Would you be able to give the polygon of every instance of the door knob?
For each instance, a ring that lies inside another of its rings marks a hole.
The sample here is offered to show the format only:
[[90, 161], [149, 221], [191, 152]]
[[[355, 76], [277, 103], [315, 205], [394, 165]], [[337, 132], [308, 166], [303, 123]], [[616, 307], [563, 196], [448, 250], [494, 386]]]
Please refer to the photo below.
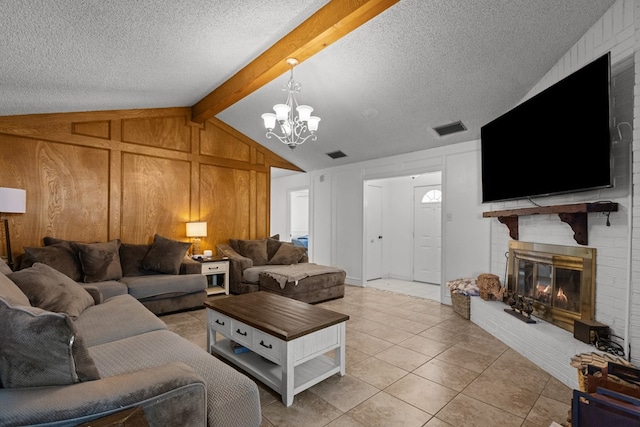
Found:
[[378, 239], [382, 239], [382, 236], [378, 236]]

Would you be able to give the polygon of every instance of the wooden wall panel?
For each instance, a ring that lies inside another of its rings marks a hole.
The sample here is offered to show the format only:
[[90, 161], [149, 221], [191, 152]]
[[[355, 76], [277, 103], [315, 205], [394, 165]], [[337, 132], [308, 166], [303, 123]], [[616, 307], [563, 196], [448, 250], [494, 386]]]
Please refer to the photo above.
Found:
[[246, 143], [240, 141], [232, 135], [223, 129], [209, 122], [205, 123], [205, 129], [201, 131], [200, 140], [200, 154], [245, 162], [250, 162], [251, 158], [251, 147]]
[[[105, 241], [108, 236], [108, 200], [109, 154], [108, 150], [6, 136], [0, 139], [0, 186], [25, 189], [27, 196], [26, 213], [9, 215], [11, 224], [12, 252], [17, 255], [22, 252], [24, 246], [41, 246], [43, 236], [50, 236], [79, 241]], [[2, 247], [3, 256], [5, 244], [3, 240]]]
[[189, 126], [186, 126], [186, 117], [180, 116], [178, 117], [167, 117], [136, 119], [126, 119], [122, 121], [122, 133], [121, 137], [123, 142], [127, 142], [187, 152], [191, 152], [191, 130]]
[[206, 165], [200, 165], [200, 220], [208, 222], [209, 235], [203, 242], [203, 249], [214, 249], [215, 243], [226, 243], [229, 238], [249, 239], [254, 237], [251, 233], [249, 225], [250, 221], [250, 171]]
[[191, 162], [126, 153], [122, 153], [122, 195], [121, 238], [123, 242], [139, 244], [150, 243], [156, 233], [167, 237], [186, 241], [186, 228], [185, 223], [190, 221], [191, 179]]
[[[261, 238], [269, 236], [270, 165], [298, 170], [295, 166], [234, 129], [214, 118], [201, 127], [190, 122], [191, 110], [184, 108], [102, 111], [12, 116], [0, 116], [0, 186], [27, 189], [27, 214], [10, 214], [13, 256], [23, 253], [23, 246], [40, 246], [45, 235], [77, 241], [103, 241], [118, 238], [127, 243], [149, 243], [155, 233], [186, 242], [185, 223], [191, 221], [207, 221], [209, 234], [203, 242], [203, 248], [215, 250], [215, 244], [227, 242], [229, 238]], [[4, 255], [4, 237], [0, 230], [0, 255]]]

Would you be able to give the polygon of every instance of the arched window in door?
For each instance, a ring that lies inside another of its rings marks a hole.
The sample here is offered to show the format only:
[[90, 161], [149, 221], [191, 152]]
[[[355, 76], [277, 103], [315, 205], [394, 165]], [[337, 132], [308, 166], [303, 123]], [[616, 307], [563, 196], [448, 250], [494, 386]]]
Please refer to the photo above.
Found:
[[442, 194], [441, 190], [437, 190], [435, 189], [429, 191], [425, 193], [421, 201], [422, 204], [433, 203], [441, 203], [442, 201]]

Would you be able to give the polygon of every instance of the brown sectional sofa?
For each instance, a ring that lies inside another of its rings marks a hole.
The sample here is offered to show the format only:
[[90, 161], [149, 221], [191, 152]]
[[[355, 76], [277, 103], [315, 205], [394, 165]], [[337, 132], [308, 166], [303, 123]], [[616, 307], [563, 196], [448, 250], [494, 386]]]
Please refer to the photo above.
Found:
[[[168, 330], [166, 325], [129, 294], [118, 295], [104, 300], [98, 288], [92, 285], [82, 286], [51, 267], [36, 262], [30, 271], [12, 272], [0, 259], [0, 323], [4, 327], [0, 337], [0, 426], [42, 425], [71, 426], [92, 421], [129, 408], [141, 407], [150, 426], [259, 426], [261, 422], [260, 396], [255, 382], [189, 341]], [[47, 276], [48, 283], [35, 283], [43, 276]]]
[[345, 284], [346, 272], [338, 268], [309, 263], [306, 248], [293, 245], [292, 243], [279, 241], [277, 235], [270, 238], [249, 240], [230, 239], [228, 244], [217, 244], [217, 252], [219, 256], [227, 257], [230, 264], [229, 281], [230, 293], [239, 294], [260, 291], [267, 291], [309, 303], [315, 303], [343, 297]]
[[90, 285], [99, 289], [104, 299], [119, 295], [128, 294], [134, 297], [155, 314], [162, 314], [182, 310], [202, 307], [206, 297], [207, 279], [201, 273], [201, 264], [185, 256], [190, 244], [155, 235], [153, 244], [129, 244], [114, 240], [107, 242], [87, 243], [44, 237], [44, 247], [27, 247], [18, 264], [20, 269], [29, 268], [35, 261], [47, 264], [83, 285]]

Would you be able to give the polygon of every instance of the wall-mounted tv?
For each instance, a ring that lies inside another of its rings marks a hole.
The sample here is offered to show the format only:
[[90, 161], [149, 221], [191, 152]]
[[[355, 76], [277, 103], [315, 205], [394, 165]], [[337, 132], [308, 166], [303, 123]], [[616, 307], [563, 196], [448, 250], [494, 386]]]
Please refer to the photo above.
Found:
[[611, 160], [611, 148], [610, 53], [607, 53], [557, 83], [514, 108], [481, 128], [482, 202], [509, 200], [611, 187], [612, 183]]

